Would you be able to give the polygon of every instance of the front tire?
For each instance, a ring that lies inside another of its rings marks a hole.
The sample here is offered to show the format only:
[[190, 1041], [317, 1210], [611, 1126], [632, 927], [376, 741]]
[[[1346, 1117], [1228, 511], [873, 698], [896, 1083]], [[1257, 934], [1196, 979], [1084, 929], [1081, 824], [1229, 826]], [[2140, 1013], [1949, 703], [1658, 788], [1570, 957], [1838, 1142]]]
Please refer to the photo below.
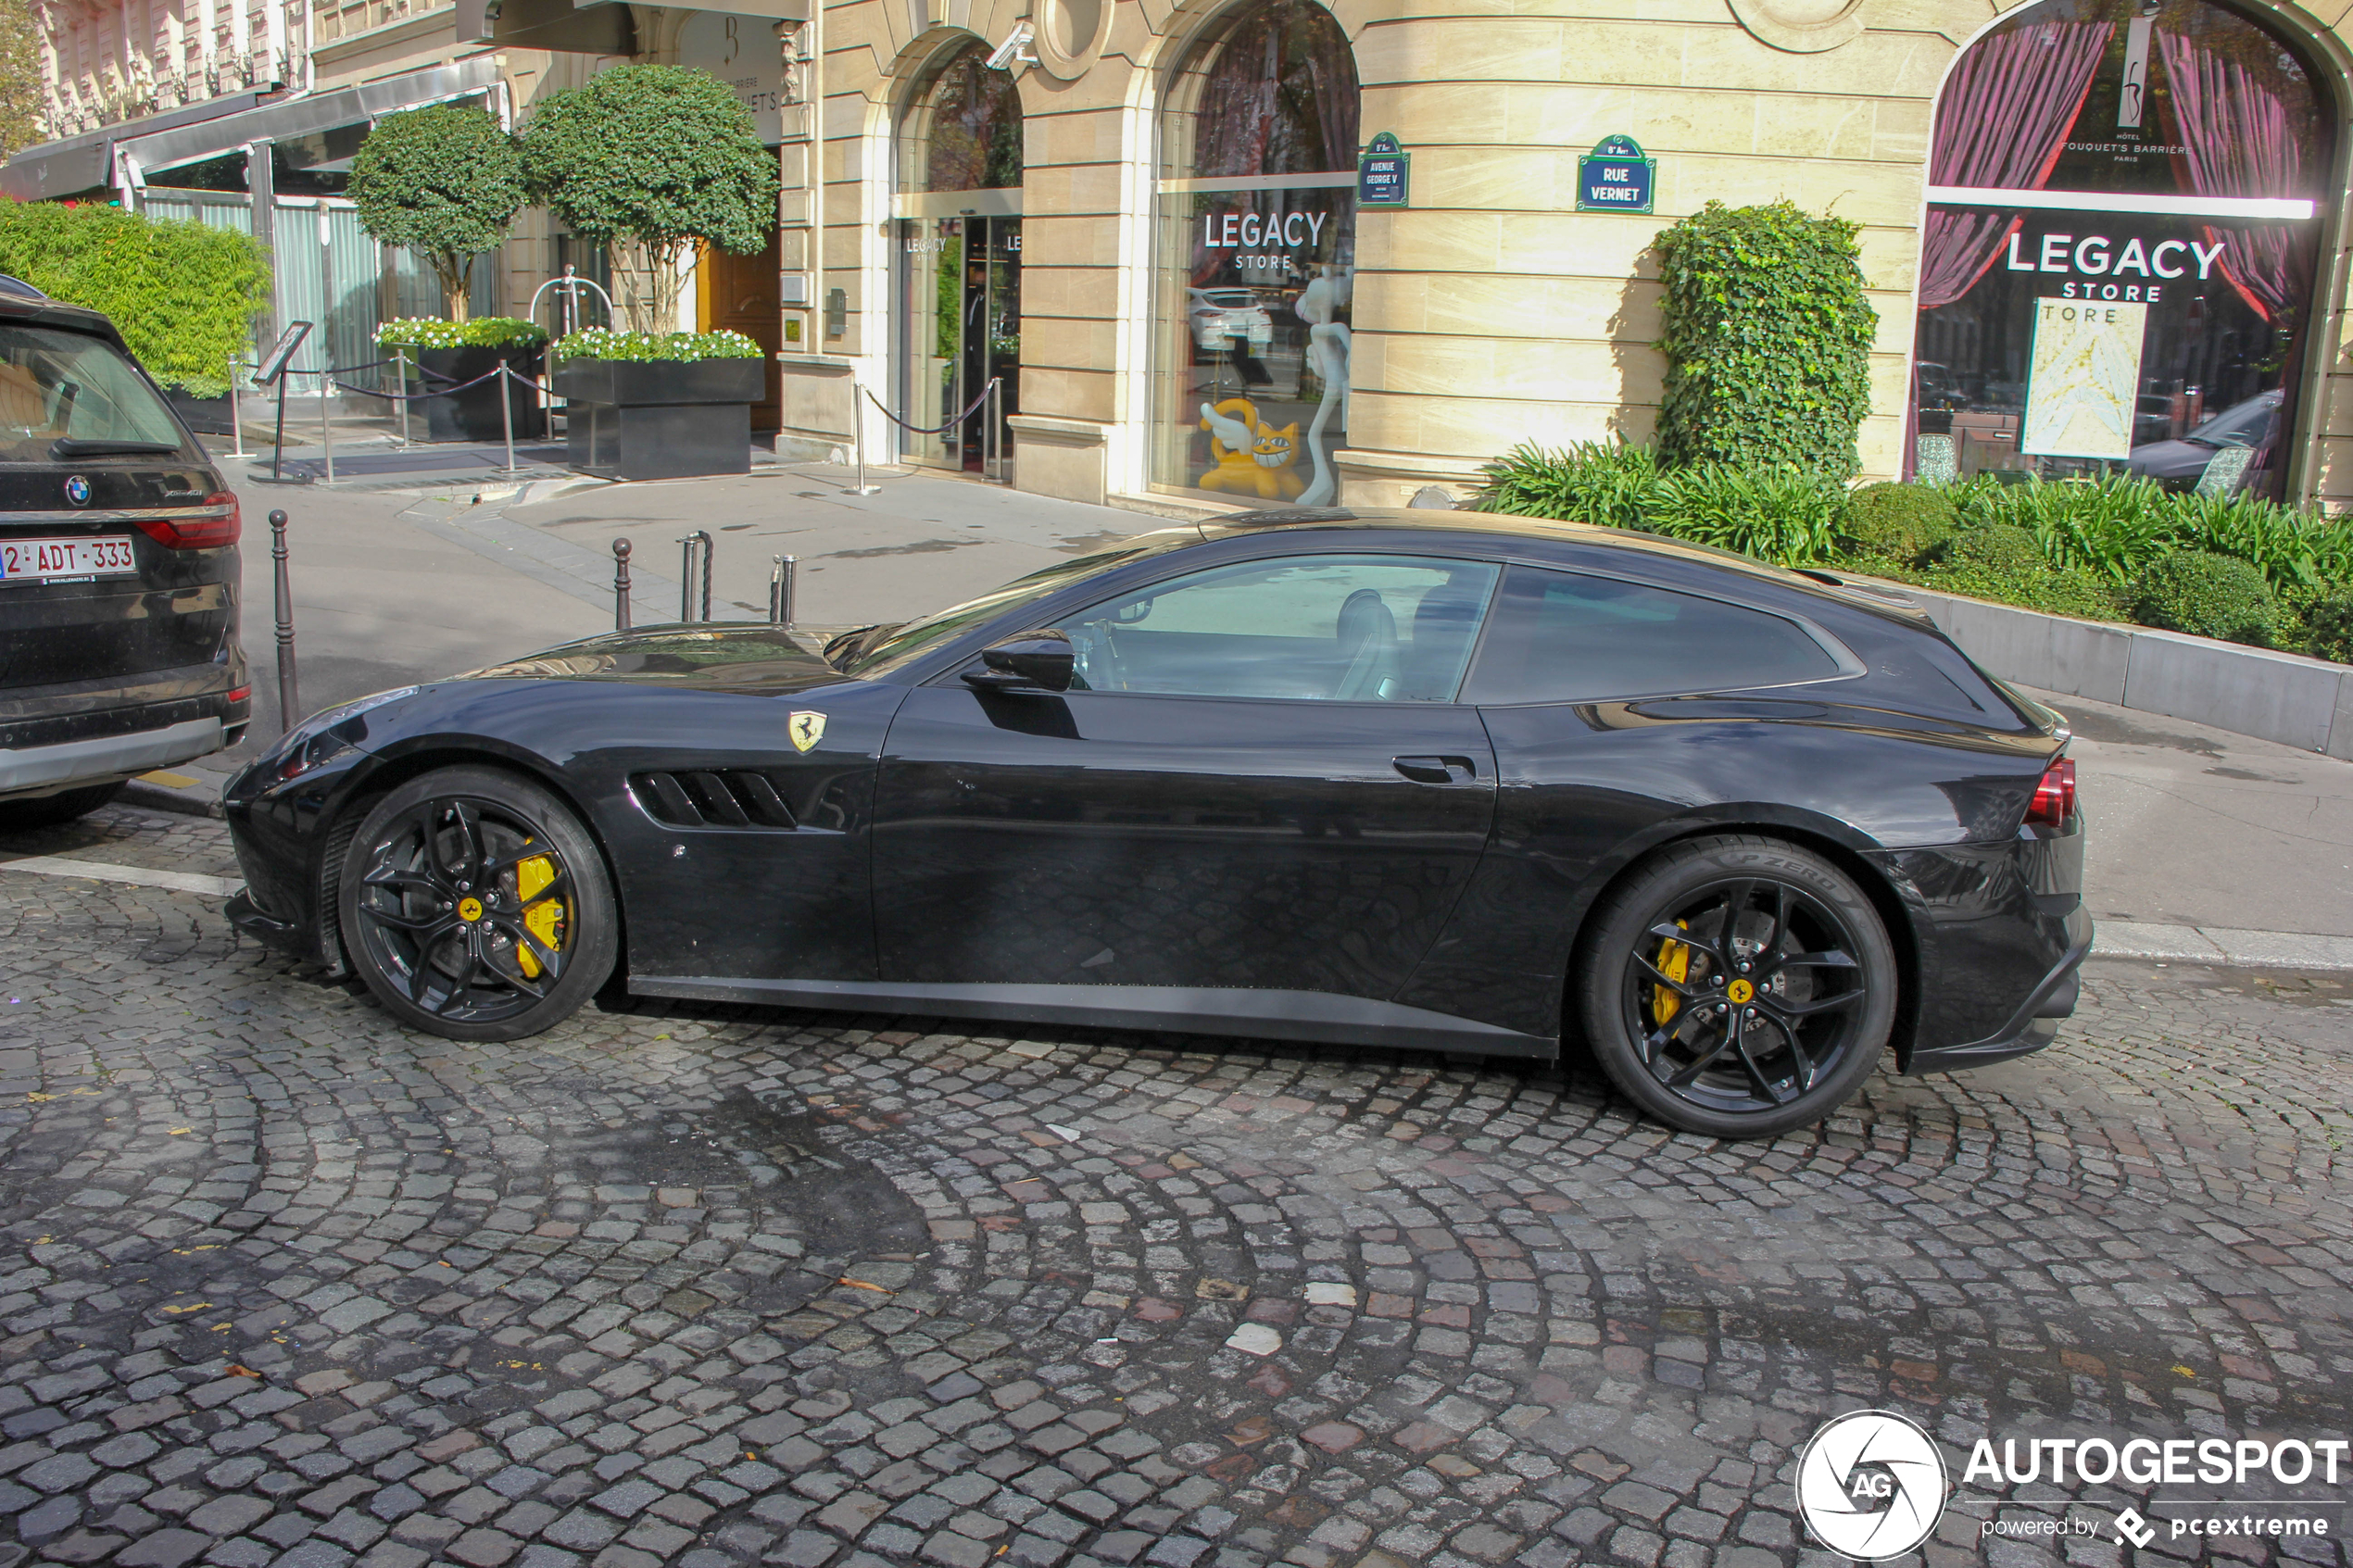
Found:
[[584, 826], [562, 801], [527, 778], [484, 767], [454, 767], [429, 772], [397, 787], [368, 811], [345, 855], [338, 890], [339, 922], [353, 969], [387, 1010], [412, 1026], [455, 1040], [512, 1040], [541, 1033], [569, 1017], [598, 989], [614, 966], [619, 936], [615, 902], [602, 859]]
[[1655, 858], [1598, 905], [1580, 955], [1576, 998], [1593, 1054], [1619, 1088], [1656, 1117], [1686, 1131], [1724, 1137], [1766, 1137], [1823, 1120], [1852, 1096], [1879, 1062], [1895, 1017], [1899, 976], [1893, 946], [1875, 907], [1850, 877], [1818, 855], [1780, 840], [1725, 834], [1676, 845]]

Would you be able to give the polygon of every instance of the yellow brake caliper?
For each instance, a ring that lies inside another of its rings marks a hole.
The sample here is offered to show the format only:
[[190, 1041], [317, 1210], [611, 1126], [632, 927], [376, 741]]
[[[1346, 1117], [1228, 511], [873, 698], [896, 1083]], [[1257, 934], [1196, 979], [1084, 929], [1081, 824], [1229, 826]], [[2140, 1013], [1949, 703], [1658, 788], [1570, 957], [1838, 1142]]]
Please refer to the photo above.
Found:
[[[1663, 939], [1655, 961], [1660, 972], [1678, 983], [1686, 981], [1689, 972], [1691, 950], [1687, 945], [1672, 940]], [[1670, 988], [1654, 983], [1652, 1009], [1655, 1022], [1663, 1025], [1670, 1022], [1680, 1010], [1680, 999]], [[1688, 929], [1688, 922], [1678, 921], [1678, 929]]]
[[[516, 865], [517, 900], [524, 907], [523, 924], [549, 951], [560, 951], [563, 943], [566, 911], [562, 899], [551, 897], [534, 903], [538, 895], [555, 881], [556, 872], [552, 857], [542, 855], [525, 859]], [[518, 945], [516, 951], [518, 964], [526, 978], [537, 977], [542, 968], [530, 947]]]

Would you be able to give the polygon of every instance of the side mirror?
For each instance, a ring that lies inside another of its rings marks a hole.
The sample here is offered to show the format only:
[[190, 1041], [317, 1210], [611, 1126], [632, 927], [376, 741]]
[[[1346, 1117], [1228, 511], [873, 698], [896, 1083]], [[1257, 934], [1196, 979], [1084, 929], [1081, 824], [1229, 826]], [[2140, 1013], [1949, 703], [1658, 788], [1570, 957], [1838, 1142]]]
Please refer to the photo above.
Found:
[[981, 691], [1040, 690], [1058, 693], [1069, 690], [1074, 678], [1076, 660], [1070, 639], [1059, 629], [1050, 628], [1028, 632], [983, 651], [983, 669], [963, 671], [962, 679]]

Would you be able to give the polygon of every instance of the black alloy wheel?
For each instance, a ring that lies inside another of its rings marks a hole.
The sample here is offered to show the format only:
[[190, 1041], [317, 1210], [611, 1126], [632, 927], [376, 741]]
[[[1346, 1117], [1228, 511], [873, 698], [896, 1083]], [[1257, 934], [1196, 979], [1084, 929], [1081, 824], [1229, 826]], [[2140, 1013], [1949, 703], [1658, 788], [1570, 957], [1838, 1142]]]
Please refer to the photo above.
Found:
[[571, 810], [546, 790], [516, 775], [484, 768], [452, 768], [422, 776], [396, 789], [371, 809], [346, 851], [339, 886], [339, 916], [352, 966], [377, 998], [403, 1022], [447, 1037], [469, 1040], [511, 1040], [542, 1032], [570, 1015], [598, 988], [612, 967], [617, 942], [612, 897], [601, 857]]
[[1878, 1062], [1895, 1014], [1897, 975], [1893, 948], [1877, 911], [1851, 879], [1821, 857], [1784, 842], [1743, 836], [1708, 838], [1676, 846], [1647, 864], [1597, 909], [1581, 967], [1580, 1010], [1597, 1058], [1621, 1089], [1660, 1118], [1688, 1131], [1724, 1136], [1768, 1136], [1823, 1119], [1851, 1096]]

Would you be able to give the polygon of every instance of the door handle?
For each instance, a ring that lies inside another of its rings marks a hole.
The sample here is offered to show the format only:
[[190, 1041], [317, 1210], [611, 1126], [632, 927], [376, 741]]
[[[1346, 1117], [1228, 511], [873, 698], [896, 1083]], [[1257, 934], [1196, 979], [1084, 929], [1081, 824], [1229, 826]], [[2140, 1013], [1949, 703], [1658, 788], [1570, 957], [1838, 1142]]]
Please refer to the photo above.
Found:
[[1393, 759], [1393, 766], [1402, 776], [1413, 782], [1433, 784], [1443, 784], [1474, 780], [1477, 776], [1475, 766], [1468, 758], [1458, 756], [1401, 756]]

